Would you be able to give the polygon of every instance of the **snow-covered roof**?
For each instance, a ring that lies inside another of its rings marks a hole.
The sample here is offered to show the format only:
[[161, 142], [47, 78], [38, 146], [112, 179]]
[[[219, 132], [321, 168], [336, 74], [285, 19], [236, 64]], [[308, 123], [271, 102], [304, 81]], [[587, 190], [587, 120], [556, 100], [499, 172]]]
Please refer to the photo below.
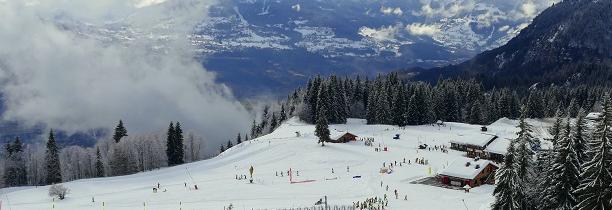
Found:
[[[344, 131], [336, 131], [331, 134], [330, 135], [330, 139], [335, 140], [337, 140], [346, 134], [351, 134], [351, 133]], [[353, 133], [352, 135], [354, 135]]]
[[506, 155], [507, 151], [508, 148], [511, 142], [511, 139], [505, 138], [497, 138], [487, 146], [484, 150], [484, 151], [498, 154], [505, 155]]
[[602, 114], [599, 112], [592, 112], [588, 114], [586, 114], [588, 115], [584, 118], [590, 120], [595, 120]]
[[489, 160], [482, 159], [476, 160], [471, 158], [463, 157], [459, 157], [454, 161], [446, 168], [442, 170], [439, 174], [449, 176], [461, 178], [466, 179], [473, 179], [486, 168], [489, 164], [493, 165], [497, 167], [499, 166], [493, 162]]
[[459, 134], [449, 141], [452, 143], [474, 145], [483, 147], [487, 145], [491, 140], [497, 137], [496, 135], [487, 133], [478, 133], [474, 134]]

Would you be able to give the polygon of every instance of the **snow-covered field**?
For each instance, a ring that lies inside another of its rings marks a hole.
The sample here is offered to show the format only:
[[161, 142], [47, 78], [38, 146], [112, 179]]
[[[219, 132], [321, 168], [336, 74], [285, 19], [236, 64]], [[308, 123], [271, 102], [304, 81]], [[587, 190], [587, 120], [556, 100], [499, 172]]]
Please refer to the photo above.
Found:
[[[365, 125], [363, 120], [351, 119], [347, 124], [330, 126], [331, 132], [348, 131], [362, 138], [371, 137], [375, 138], [374, 147], [365, 146], [363, 141], [340, 144], [329, 143], [322, 147], [316, 143], [313, 125], [307, 125], [293, 118], [271, 134], [235, 146], [217, 157], [208, 160], [126, 176], [80, 180], [63, 184], [72, 191], [65, 200], [55, 202], [47, 195], [49, 186], [33, 188], [10, 188], [1, 190], [2, 210], [41, 210], [50, 209], [67, 210], [132, 210], [136, 209], [157, 210], [191, 210], [222, 209], [232, 203], [236, 209], [273, 209], [297, 207], [310, 207], [323, 196], [327, 196], [330, 204], [347, 205], [376, 196], [389, 196], [389, 209], [488, 209], [492, 199], [493, 186], [487, 185], [474, 188], [469, 194], [463, 191], [410, 183], [424, 177], [432, 176], [466, 153], [452, 150], [447, 153], [415, 149], [421, 144], [449, 146], [449, 141], [459, 134], [480, 133], [480, 126], [449, 122], [445, 127], [427, 125], [411, 126], [401, 129], [395, 126], [381, 125]], [[494, 133], [501, 137], [513, 138], [516, 121], [502, 119], [490, 126], [488, 133]], [[395, 167], [392, 174], [378, 173], [384, 163], [403, 162], [404, 157], [414, 163], [415, 158], [424, 158], [429, 161], [429, 165], [407, 164]], [[537, 136], [545, 135], [544, 127], [549, 122], [531, 121]], [[254, 167], [254, 184], [249, 184], [247, 180], [236, 180], [236, 175], [248, 175], [250, 166]], [[311, 182], [291, 184], [285, 172], [291, 168], [294, 172], [294, 181], [315, 180]], [[385, 152], [375, 152], [374, 148], [380, 145], [389, 149]], [[159, 192], [152, 193], [158, 182], [161, 186]], [[397, 189], [400, 196], [396, 201], [393, 190]], [[402, 135], [400, 140], [391, 139], [396, 134]], [[301, 136], [296, 138], [296, 132], [300, 132]], [[198, 186], [198, 190], [193, 189], [194, 184]], [[385, 189], [388, 184], [389, 192]]]

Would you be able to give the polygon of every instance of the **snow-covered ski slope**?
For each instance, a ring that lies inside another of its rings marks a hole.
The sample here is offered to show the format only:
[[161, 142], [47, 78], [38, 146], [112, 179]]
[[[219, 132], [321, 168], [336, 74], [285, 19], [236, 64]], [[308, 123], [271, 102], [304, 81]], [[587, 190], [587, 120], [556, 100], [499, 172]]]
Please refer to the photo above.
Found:
[[[415, 180], [434, 175], [454, 160], [464, 156], [464, 152], [451, 150], [447, 153], [415, 149], [421, 144], [449, 146], [449, 141], [459, 134], [480, 134], [480, 126], [457, 123], [448, 123], [443, 127], [429, 125], [409, 126], [404, 129], [387, 125], [365, 125], [363, 120], [352, 119], [346, 124], [329, 126], [332, 134], [337, 131], [348, 131], [362, 137], [371, 137], [375, 138], [374, 147], [365, 146], [363, 141], [340, 144], [326, 144], [325, 148], [315, 143], [314, 125], [308, 125], [294, 118], [285, 123], [273, 133], [235, 146], [217, 157], [208, 160], [126, 176], [80, 180], [63, 184], [72, 191], [65, 200], [53, 202], [48, 195], [48, 186], [33, 188], [9, 188], [2, 191], [2, 210], [52, 210], [53, 206], [58, 210], [135, 210], [139, 209], [154, 210], [195, 210], [222, 209], [232, 203], [236, 209], [273, 209], [297, 207], [310, 207], [323, 196], [327, 196], [330, 204], [347, 205], [375, 196], [383, 197], [386, 193], [389, 199], [388, 209], [488, 209], [492, 200], [493, 186], [487, 185], [474, 188], [469, 194], [462, 191], [420, 184], [410, 184]], [[510, 138], [514, 136], [516, 121], [502, 119], [489, 126], [488, 132]], [[383, 163], [402, 162], [404, 158], [412, 163], [394, 167], [391, 174], [378, 173]], [[545, 135], [545, 128], [550, 122], [532, 121], [536, 136]], [[248, 168], [254, 166], [254, 184], [249, 184], [247, 180], [236, 180], [236, 175], [248, 175]], [[291, 168], [294, 172], [294, 181], [315, 180], [311, 182], [291, 184], [285, 172]], [[430, 165], [414, 164], [415, 158], [425, 158]], [[374, 152], [379, 145], [389, 148], [387, 152]], [[159, 192], [152, 193], [158, 182], [161, 186]], [[396, 200], [393, 191], [397, 189], [400, 198]], [[395, 134], [400, 134], [400, 140], [392, 140]], [[192, 188], [198, 184], [198, 191]], [[296, 132], [302, 134], [298, 138]]]

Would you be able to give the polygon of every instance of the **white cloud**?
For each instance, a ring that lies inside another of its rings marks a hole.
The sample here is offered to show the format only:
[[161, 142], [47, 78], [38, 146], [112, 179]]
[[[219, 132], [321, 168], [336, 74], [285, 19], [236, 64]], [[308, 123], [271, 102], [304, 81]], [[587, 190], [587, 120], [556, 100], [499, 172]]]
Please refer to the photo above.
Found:
[[403, 12], [401, 8], [399, 7], [395, 8], [391, 7], [386, 7], [382, 6], [379, 11], [386, 15], [393, 15], [402, 16], [403, 14]]
[[505, 25], [501, 27], [498, 29], [498, 31], [503, 32], [507, 31], [511, 28], [510, 27], [509, 25]]
[[532, 18], [536, 16], [537, 14], [537, 7], [535, 3], [531, 1], [527, 1], [521, 5], [521, 12], [527, 17]]
[[371, 38], [378, 41], [390, 41], [395, 40], [395, 35], [396, 35], [398, 31], [398, 27], [396, 26], [392, 26], [382, 27], [377, 29], [375, 28], [371, 28], [364, 26], [362, 26], [359, 30], [358, 34], [364, 37]]
[[475, 0], [453, 1], [448, 2], [436, 0], [421, 0], [422, 5], [419, 11], [412, 11], [413, 15], [417, 16], [434, 17], [452, 17], [471, 11], [475, 8], [476, 4]]
[[[156, 10], [148, 10], [143, 14], [146, 18], [130, 20], [131, 28], [142, 31], [153, 30], [151, 23], [173, 16], [173, 25], [164, 25], [168, 32], [183, 33], [166, 40], [164, 52], [151, 51], [152, 45], [145, 40], [128, 44], [108, 43], [78, 35], [70, 29], [58, 28], [53, 21], [58, 14], [75, 18], [86, 15], [89, 9], [92, 15], [82, 17], [88, 20], [104, 21], [99, 14], [110, 14], [99, 10], [123, 6], [106, 4], [109, 0], [88, 0], [94, 5], [98, 3], [108, 6], [99, 8], [87, 7], [75, 12], [71, 6], [64, 7], [63, 0], [46, 0], [44, 4], [26, 7], [20, 0], [10, 0], [0, 4], [0, 78], [0, 88], [6, 109], [2, 116], [3, 120], [19, 120], [30, 125], [43, 124], [49, 127], [69, 131], [81, 131], [92, 128], [110, 128], [119, 120], [123, 118], [131, 132], [142, 132], [164, 130], [170, 121], [180, 121], [189, 130], [193, 130], [217, 143], [224, 142], [237, 132], [246, 130], [250, 121], [249, 114], [241, 104], [235, 100], [229, 88], [215, 82], [215, 75], [205, 70], [198, 61], [193, 58], [192, 49], [184, 35], [184, 30], [192, 27], [197, 18], [202, 16], [209, 4], [205, 1], [191, 2], [188, 6], [168, 5], [170, 12], [161, 7]], [[216, 144], [211, 144], [208, 148], [216, 150]]]
[[300, 4], [295, 4], [297, 5], [292, 5], [291, 8], [295, 11], [300, 12], [301, 11], [301, 7]]
[[488, 0], [420, 0], [421, 8], [412, 11], [413, 15], [436, 19], [451, 18], [458, 18], [473, 17], [480, 27], [488, 27], [503, 20], [524, 21], [530, 21], [542, 11], [550, 6], [554, 3], [559, 2], [559, 0], [509, 0], [502, 3]]
[[138, 8], [146, 7], [159, 4], [164, 2], [167, 0], [134, 0], [136, 1], [134, 5], [137, 9]]
[[417, 36], [432, 36], [439, 32], [440, 30], [440, 26], [434, 24], [430, 25], [419, 23], [413, 23], [411, 24], [406, 26], [406, 30], [411, 34]]

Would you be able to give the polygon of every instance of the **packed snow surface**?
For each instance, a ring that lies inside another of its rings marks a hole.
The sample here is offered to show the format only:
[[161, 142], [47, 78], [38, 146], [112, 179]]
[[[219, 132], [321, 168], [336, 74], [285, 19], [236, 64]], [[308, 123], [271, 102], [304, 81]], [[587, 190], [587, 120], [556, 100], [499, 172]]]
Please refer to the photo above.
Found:
[[[447, 154], [437, 150], [417, 150], [418, 145], [427, 144], [431, 147], [445, 145], [449, 148], [451, 139], [459, 134], [480, 134], [480, 126], [457, 123], [447, 123], [443, 128], [435, 125], [410, 126], [403, 128], [386, 125], [365, 125], [364, 120], [350, 119], [347, 124], [331, 125], [330, 130], [351, 132], [360, 138], [369, 137], [374, 138], [373, 147], [365, 146], [363, 141], [340, 144], [327, 144], [323, 147], [317, 144], [313, 126], [292, 118], [271, 134], [237, 145], [218, 156], [208, 160], [125, 176], [81, 180], [64, 183], [71, 191], [65, 200], [55, 201], [47, 195], [49, 186], [1, 189], [2, 210], [41, 210], [54, 208], [60, 210], [132, 210], [136, 209], [157, 210], [195, 210], [222, 209], [231, 203], [237, 209], [281, 209], [295, 207], [310, 207], [325, 195], [331, 205], [350, 205], [354, 202], [377, 196], [382, 198], [385, 194], [389, 197], [388, 209], [420, 209], [429, 210], [442, 209], [490, 209], [494, 186], [486, 185], [474, 188], [468, 194], [462, 191], [421, 184], [414, 184], [409, 182], [436, 175], [455, 160], [464, 160], [465, 152], [450, 150]], [[489, 131], [503, 138], [515, 132], [516, 121], [506, 119], [489, 126]], [[388, 167], [390, 163], [403, 162], [405, 158], [412, 163], [393, 167], [393, 172], [389, 174], [378, 173], [384, 164]], [[254, 184], [249, 184], [247, 179], [237, 180], [235, 176], [248, 175], [251, 165], [254, 169]], [[534, 122], [535, 131], [543, 131], [544, 122]], [[425, 158], [429, 165], [414, 164], [416, 158]], [[287, 172], [290, 168], [293, 172], [293, 182], [311, 181], [291, 184]], [[160, 183], [160, 190], [155, 194], [152, 189]], [[394, 192], [397, 188], [400, 199], [395, 199]], [[389, 151], [376, 152], [378, 146]], [[396, 134], [400, 134], [400, 140], [392, 139]]]

